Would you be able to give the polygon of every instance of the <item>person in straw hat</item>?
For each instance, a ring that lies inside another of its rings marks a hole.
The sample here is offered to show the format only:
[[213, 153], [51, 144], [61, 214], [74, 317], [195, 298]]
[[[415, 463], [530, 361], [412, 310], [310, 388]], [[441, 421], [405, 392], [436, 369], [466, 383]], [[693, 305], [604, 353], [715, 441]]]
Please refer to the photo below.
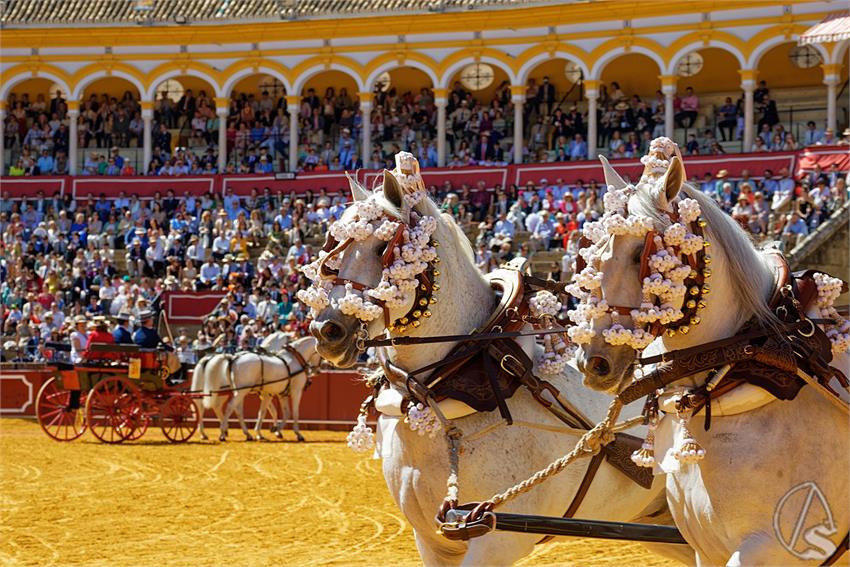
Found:
[[83, 315], [78, 315], [73, 319], [74, 330], [70, 333], [71, 352], [70, 359], [72, 363], [77, 364], [83, 362], [83, 355], [88, 339], [86, 332], [87, 318]]

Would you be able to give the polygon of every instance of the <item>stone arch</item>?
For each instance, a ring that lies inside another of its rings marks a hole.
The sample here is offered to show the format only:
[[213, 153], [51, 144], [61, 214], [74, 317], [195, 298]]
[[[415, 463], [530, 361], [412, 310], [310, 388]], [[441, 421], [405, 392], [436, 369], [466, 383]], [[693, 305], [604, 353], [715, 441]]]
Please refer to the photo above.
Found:
[[15, 86], [27, 80], [35, 78], [40, 78], [52, 80], [61, 86], [68, 95], [73, 91], [70, 87], [70, 81], [65, 73], [57, 68], [40, 68], [33, 72], [31, 67], [24, 65], [13, 67], [13, 68], [3, 74], [2, 81], [0, 81], [0, 100], [5, 101], [12, 90]]
[[429, 65], [426, 58], [421, 58], [423, 59], [407, 57], [401, 63], [397, 58], [393, 57], [371, 69], [366, 78], [363, 85], [365, 91], [371, 91], [377, 78], [383, 73], [399, 68], [408, 67], [420, 70], [430, 78], [433, 88], [437, 88], [439, 81], [437, 74], [433, 66]]
[[224, 71], [223, 75], [227, 77], [222, 86], [222, 91], [225, 97], [230, 97], [234, 86], [241, 80], [252, 75], [266, 74], [279, 80], [284, 86], [288, 94], [292, 94], [292, 86], [288, 76], [283, 72], [282, 68], [275, 65], [270, 65], [266, 63], [262, 63], [256, 66], [248, 64], [238, 66], [233, 66]]
[[468, 65], [476, 63], [486, 63], [494, 66], [502, 70], [507, 76], [511, 84], [516, 84], [517, 77], [513, 67], [494, 50], [486, 50], [477, 56], [469, 55], [465, 55], [465, 52], [456, 60], [448, 64], [441, 74], [439, 82], [436, 84], [438, 88], [450, 88], [449, 84], [456, 73]]
[[103, 78], [116, 77], [126, 80], [134, 86], [138, 91], [140, 98], [145, 94], [145, 85], [139, 73], [132, 73], [126, 69], [105, 69], [98, 66], [94, 72], [90, 73], [86, 72], [89, 67], [82, 70], [75, 75], [75, 77], [80, 77], [75, 83], [74, 88], [69, 96], [70, 100], [79, 100], [83, 95], [85, 88], [89, 86], [96, 81]]
[[360, 91], [364, 91], [364, 84], [361, 75], [354, 62], [339, 58], [334, 58], [329, 61], [325, 61], [320, 58], [314, 58], [304, 62], [292, 71], [293, 78], [291, 95], [300, 95], [304, 87], [311, 78], [324, 71], [336, 70], [344, 73], [352, 78]]
[[593, 62], [588, 79], [598, 80], [601, 76], [602, 72], [607, 64], [619, 57], [623, 55], [634, 54], [640, 54], [645, 55], [655, 62], [660, 73], [665, 68], [666, 64], [661, 54], [663, 50], [658, 44], [652, 41], [639, 38], [631, 38], [634, 42], [629, 45], [625, 45], [623, 40], [613, 40], [605, 43], [596, 48], [591, 55]]
[[693, 51], [699, 51], [706, 48], [715, 48], [723, 50], [731, 54], [737, 59], [740, 69], [747, 68], [746, 57], [741, 49], [727, 41], [719, 39], [711, 39], [707, 41], [698, 40], [687, 43], [681, 47], [670, 57], [669, 62], [663, 69], [663, 74], [668, 75], [675, 75], [677, 66], [682, 58], [689, 53]]
[[182, 76], [190, 76], [204, 80], [212, 87], [216, 97], [223, 97], [222, 89], [216, 76], [218, 73], [211, 67], [192, 65], [181, 66], [174, 64], [168, 64], [166, 66], [156, 69], [149, 74], [150, 79], [145, 90], [144, 100], [154, 100], [156, 89], [161, 83], [169, 79], [176, 78]]

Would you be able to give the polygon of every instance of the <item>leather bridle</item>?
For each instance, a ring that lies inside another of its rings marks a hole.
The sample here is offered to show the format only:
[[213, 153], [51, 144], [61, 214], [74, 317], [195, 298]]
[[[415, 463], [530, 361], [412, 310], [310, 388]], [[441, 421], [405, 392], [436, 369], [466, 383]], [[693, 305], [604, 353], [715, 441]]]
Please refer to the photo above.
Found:
[[[382, 308], [384, 326], [386, 330], [403, 333], [408, 329], [408, 325], [415, 327], [420, 326], [420, 319], [430, 317], [429, 305], [435, 303], [434, 292], [439, 289], [436, 279], [440, 274], [434, 265], [440, 262], [439, 256], [427, 264], [429, 268], [415, 277], [418, 281], [413, 305], [403, 317], [392, 320], [389, 306], [383, 300], [370, 296], [369, 301]], [[350, 237], [340, 243], [329, 231], [322, 249], [327, 254], [318, 262], [318, 272], [321, 279], [330, 282], [335, 286], [345, 286], [350, 284], [352, 288], [362, 293], [372, 290], [374, 286], [348, 278], [340, 277], [339, 270], [328, 266], [328, 262], [344, 252], [356, 240]], [[405, 231], [415, 227], [417, 222], [413, 220], [408, 224], [398, 217], [386, 213], [378, 220], [389, 220], [399, 224], [392, 238], [388, 242], [381, 256], [381, 268], [386, 269], [392, 265], [395, 259], [395, 249], [403, 244]], [[433, 246], [440, 246], [432, 237], [429, 242]]]
[[[644, 330], [657, 338], [665, 330], [670, 337], [678, 331], [683, 334], [688, 334], [691, 325], [699, 325], [698, 311], [705, 306], [704, 296], [711, 291], [705, 281], [712, 274], [709, 267], [711, 259], [706, 250], [708, 242], [704, 240], [704, 246], [694, 254], [678, 254], [682, 264], [690, 267], [692, 271], [684, 283], [687, 289], [687, 295], [681, 309], [683, 317], [678, 320], [665, 325], [658, 322], [646, 325]], [[656, 237], [662, 234], [654, 228], [646, 233], [640, 257], [640, 267], [637, 280], [641, 283], [651, 274], [650, 259], [659, 249], [656, 243]], [[576, 273], [581, 272], [588, 265], [580, 251], [593, 245], [591, 240], [583, 236], [579, 239], [579, 252], [576, 258]], [[631, 317], [632, 311], [639, 308], [635, 306], [626, 306], [609, 304], [608, 313], [616, 313], [620, 316]], [[704, 238], [704, 228], [707, 222], [701, 217], [688, 225], [692, 234]], [[674, 223], [680, 221], [678, 213], [674, 211], [662, 211]], [[628, 216], [628, 209], [626, 209], [624, 216]]]

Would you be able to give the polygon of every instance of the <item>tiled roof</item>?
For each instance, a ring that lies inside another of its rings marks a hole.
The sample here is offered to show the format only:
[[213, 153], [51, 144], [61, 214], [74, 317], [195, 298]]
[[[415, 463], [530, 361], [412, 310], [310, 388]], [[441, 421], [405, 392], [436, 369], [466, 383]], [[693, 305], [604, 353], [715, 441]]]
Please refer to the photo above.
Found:
[[338, 15], [407, 13], [416, 12], [468, 10], [478, 8], [505, 7], [550, 3], [546, 0], [0, 0], [0, 24], [15, 26], [57, 24], [82, 24], [89, 25], [129, 23], [133, 22], [172, 23], [178, 18], [186, 18], [187, 22], [209, 22], [239, 20], [256, 20], [333, 17]]

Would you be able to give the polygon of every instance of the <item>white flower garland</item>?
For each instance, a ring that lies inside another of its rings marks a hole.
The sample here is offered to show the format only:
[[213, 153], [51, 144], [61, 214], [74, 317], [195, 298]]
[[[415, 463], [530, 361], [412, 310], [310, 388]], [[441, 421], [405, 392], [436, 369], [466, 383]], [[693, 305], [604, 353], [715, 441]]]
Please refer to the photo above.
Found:
[[431, 408], [421, 403], [409, 405], [406, 420], [410, 429], [416, 432], [421, 436], [427, 436], [433, 439], [442, 427], [439, 420]]
[[[382, 271], [382, 278], [377, 286], [362, 293], [355, 290], [351, 284], [346, 284], [346, 294], [341, 298], [332, 302], [328, 296], [333, 286], [322, 280], [317, 262], [303, 266], [302, 273], [314, 283], [306, 290], [299, 290], [296, 295], [298, 299], [310, 307], [312, 316], [316, 317], [321, 310], [330, 305], [365, 322], [373, 321], [383, 313], [383, 308], [370, 301], [370, 297], [384, 301], [389, 308], [402, 307], [413, 300], [418, 282], [417, 277], [428, 269], [428, 264], [437, 258], [436, 249], [428, 244], [437, 227], [437, 219], [430, 216], [421, 216], [412, 211], [410, 215], [412, 226], [405, 226], [399, 246], [393, 247], [393, 262]], [[334, 222], [329, 229], [331, 236], [339, 242], [351, 239], [359, 243], [373, 236], [384, 241], [392, 241], [402, 223], [387, 217], [385, 212], [373, 195], [365, 200], [354, 202], [354, 214], [347, 219]], [[402, 186], [406, 203], [411, 207], [422, 200], [426, 195], [417, 160], [410, 153], [400, 152], [396, 157], [396, 169], [392, 172]], [[327, 252], [320, 252], [320, 258], [329, 269], [340, 270], [342, 258], [340, 253], [327, 258]]]
[[826, 325], [825, 332], [831, 343], [833, 355], [837, 355], [850, 350], [850, 320], [843, 318], [834, 307], [835, 300], [840, 296], [843, 283], [840, 279], [818, 272], [813, 275], [818, 291], [816, 305], [821, 317], [836, 320], [836, 324]]

